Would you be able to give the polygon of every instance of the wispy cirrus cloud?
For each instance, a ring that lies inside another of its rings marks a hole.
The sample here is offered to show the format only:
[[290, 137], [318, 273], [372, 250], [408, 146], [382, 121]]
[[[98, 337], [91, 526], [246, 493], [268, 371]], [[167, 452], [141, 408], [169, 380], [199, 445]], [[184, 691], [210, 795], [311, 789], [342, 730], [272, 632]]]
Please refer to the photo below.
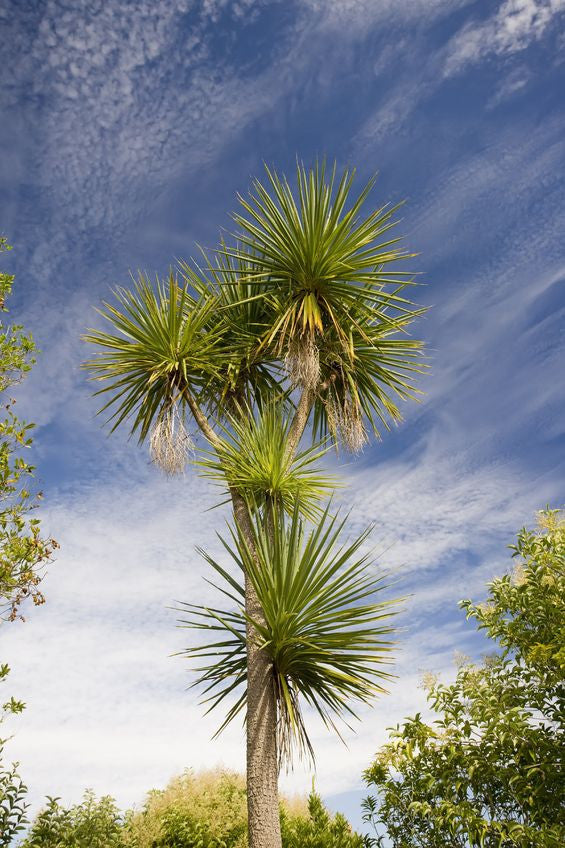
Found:
[[[12, 49], [20, 55], [7, 80], [7, 94], [17, 97], [23, 84], [33, 97], [49, 106], [42, 111], [34, 164], [43, 185], [50, 190], [58, 219], [73, 220], [76, 227], [109, 230], [123, 227], [131, 215], [138, 214], [141, 196], [157, 192], [179, 167], [202, 166], [259, 111], [271, 103], [264, 81], [238, 77], [229, 59], [209, 61], [209, 36], [218, 16], [238, 16], [260, 4], [193, 3], [179, 0], [158, 8], [147, 2], [94, 4], [83, 2], [71, 6], [50, 0], [26, 27], [18, 15], [19, 27]], [[35, 74], [37, 66], [44, 69], [42, 74]]]
[[470, 21], [449, 42], [445, 64], [445, 72], [447, 76], [454, 74], [490, 55], [500, 56], [517, 52], [524, 49], [544, 35], [549, 26], [556, 23], [565, 10], [565, 0], [505, 0], [499, 7], [496, 13], [479, 22]]
[[[407, 124], [414, 112], [439, 95], [450, 78], [465, 71], [473, 71], [480, 62], [490, 57], [499, 58], [520, 53], [555, 29], [565, 10], [565, 0], [504, 0], [496, 12], [477, 22], [473, 17], [458, 28], [454, 35], [436, 44], [434, 49], [430, 51], [427, 30], [431, 22], [422, 14], [420, 29], [412, 35], [409, 52], [401, 37], [383, 47], [382, 56], [386, 61], [376, 61], [376, 73], [388, 80], [377, 107], [359, 133], [359, 145], [376, 145], [404, 132]], [[534, 73], [523, 63], [506, 73], [501, 83], [497, 80], [495, 89], [488, 101], [488, 108], [492, 109], [526, 89], [534, 80]]]
[[[300, 0], [304, 5], [320, 16], [321, 21], [325, 27], [333, 27], [347, 24], [350, 33], [362, 27], [367, 32], [367, 24], [385, 20], [389, 21], [420, 22], [427, 25], [456, 10], [469, 4], [472, 0], [406, 0], [402, 4], [393, 0]], [[347, 37], [347, 31], [343, 34]]]

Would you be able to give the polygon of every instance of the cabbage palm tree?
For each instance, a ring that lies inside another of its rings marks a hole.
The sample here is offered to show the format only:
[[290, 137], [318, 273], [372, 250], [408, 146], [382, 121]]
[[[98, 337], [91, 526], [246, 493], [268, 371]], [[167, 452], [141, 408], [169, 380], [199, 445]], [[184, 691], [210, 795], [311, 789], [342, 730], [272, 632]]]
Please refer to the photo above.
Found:
[[[214, 657], [201, 671], [202, 682], [211, 687], [212, 706], [240, 691], [227, 719], [245, 707], [249, 833], [251, 848], [280, 848], [277, 784], [280, 759], [297, 747], [312, 753], [300, 705], [304, 699], [330, 723], [351, 709], [351, 700], [380, 690], [388, 629], [379, 624], [384, 610], [372, 598], [377, 586], [362, 574], [366, 560], [354, 558], [364, 536], [340, 550], [333, 520], [320, 504], [331, 483], [316, 467], [329, 442], [353, 451], [400, 419], [398, 402], [415, 396], [414, 376], [421, 370], [421, 343], [408, 336], [407, 327], [424, 310], [414, 307], [404, 294], [413, 281], [408, 273], [395, 269], [407, 256], [391, 233], [395, 209], [386, 206], [363, 216], [362, 209], [372, 187], [372, 179], [355, 200], [351, 196], [353, 173], [346, 171], [339, 180], [321, 164], [309, 171], [299, 165], [296, 188], [267, 168], [265, 185], [258, 180], [234, 217], [237, 228], [233, 241], [197, 261], [183, 262], [164, 284], [140, 276], [131, 290], [116, 290], [116, 304], [105, 303], [99, 312], [110, 323], [109, 331], [93, 330], [84, 338], [99, 349], [88, 363], [113, 429], [126, 422], [141, 442], [149, 442], [152, 458], [170, 474], [183, 469], [194, 447], [188, 432], [196, 426], [208, 445], [197, 463], [203, 473], [220, 481], [232, 504], [234, 524], [227, 552], [241, 569], [242, 580], [227, 589], [236, 610], [194, 610], [190, 622], [211, 630], [224, 629], [226, 638], [208, 646]], [[298, 448], [310, 420], [312, 427], [314, 445]], [[230, 582], [228, 570], [210, 559], [210, 565]], [[320, 522], [309, 537], [303, 523]]]

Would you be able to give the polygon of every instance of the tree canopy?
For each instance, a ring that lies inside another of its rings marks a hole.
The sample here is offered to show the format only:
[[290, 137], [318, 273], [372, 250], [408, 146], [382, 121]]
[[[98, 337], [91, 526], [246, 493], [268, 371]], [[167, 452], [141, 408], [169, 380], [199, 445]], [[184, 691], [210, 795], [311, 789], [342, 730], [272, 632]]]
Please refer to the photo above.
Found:
[[419, 713], [397, 726], [365, 775], [368, 783], [377, 792], [365, 801], [366, 818], [386, 830], [394, 848], [443, 848], [447, 846], [485, 846], [489, 848], [557, 848], [565, 843], [565, 810], [563, 804], [565, 742], [565, 523], [559, 510], [542, 511], [536, 531], [522, 529], [512, 550], [517, 563], [513, 571], [491, 582], [486, 603], [460, 602], [461, 607], [500, 649], [481, 663], [461, 662], [454, 684], [443, 684], [434, 679], [428, 681], [428, 699], [436, 718], [427, 724]]

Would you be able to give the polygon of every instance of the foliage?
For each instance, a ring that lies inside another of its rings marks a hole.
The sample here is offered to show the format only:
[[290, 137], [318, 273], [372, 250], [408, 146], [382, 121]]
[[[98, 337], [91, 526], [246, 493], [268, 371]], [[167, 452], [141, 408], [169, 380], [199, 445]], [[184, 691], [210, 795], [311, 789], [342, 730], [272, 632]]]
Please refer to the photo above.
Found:
[[[122, 816], [111, 798], [107, 796], [97, 799], [91, 791], [86, 792], [81, 803], [68, 807], [61, 805], [60, 799], [49, 797], [45, 808], [38, 813], [21, 848], [242, 848], [247, 845], [247, 818], [245, 780], [241, 775], [227, 771], [209, 771], [196, 774], [188, 770], [182, 775], [173, 779], [165, 789], [150, 791], [141, 810], [131, 811]], [[281, 825], [284, 848], [364, 848], [363, 838], [353, 832], [347, 820], [340, 814], [333, 816], [327, 811], [318, 795], [312, 792], [307, 803], [301, 799], [283, 799], [281, 803]]]
[[138, 433], [141, 442], [147, 437], [155, 419], [160, 420], [177, 404], [184, 405], [183, 388], [187, 385], [202, 387], [218, 367], [214, 354], [217, 334], [210, 331], [210, 316], [218, 306], [214, 297], [196, 297], [186, 288], [181, 288], [171, 273], [166, 286], [157, 279], [156, 290], [143, 274], [135, 283], [133, 292], [122, 288], [115, 291], [119, 308], [106, 303], [99, 313], [119, 331], [120, 336], [92, 330], [84, 339], [101, 347], [104, 352], [87, 364], [97, 381], [110, 381], [97, 394], [111, 394], [101, 411], [114, 407], [111, 417], [113, 431], [126, 418], [133, 416], [132, 432]]
[[280, 396], [281, 369], [275, 352], [261, 345], [262, 335], [268, 326], [273, 306], [260, 294], [265, 290], [265, 286], [250, 278], [253, 263], [244, 256], [234, 259], [225, 253], [225, 243], [221, 242], [223, 250], [215, 256], [215, 262], [203, 251], [201, 263], [179, 261], [179, 274], [187, 288], [205, 298], [213, 297], [217, 308], [212, 313], [209, 328], [215, 335], [215, 357], [217, 369], [199, 393], [199, 402], [217, 418], [243, 407], [250, 408], [256, 406], [261, 408], [265, 399]]
[[[231, 772], [213, 771], [194, 774], [189, 771], [172, 781], [164, 791], [151, 791], [142, 810], [129, 815], [124, 834], [125, 845], [132, 848], [222, 848], [244, 848], [247, 844], [247, 820], [245, 780], [240, 775]], [[301, 799], [281, 799], [281, 828], [284, 848], [360, 848], [364, 844], [361, 837], [354, 833], [346, 819], [342, 815], [331, 816], [324, 807], [319, 796], [312, 792], [307, 804]]]
[[243, 211], [234, 214], [240, 246], [222, 252], [247, 262], [251, 269], [246, 277], [261, 286], [256, 296], [273, 303], [267, 329], [263, 331], [262, 345], [273, 348], [283, 358], [292, 384], [315, 389], [315, 428], [338, 437], [349, 450], [357, 452], [367, 440], [365, 421], [376, 434], [401, 418], [395, 398], [406, 400], [416, 395], [412, 377], [423, 367], [416, 361], [422, 344], [405, 336], [405, 328], [425, 310], [415, 308], [400, 292], [413, 282], [411, 273], [387, 269], [410, 256], [398, 247], [400, 239], [389, 237], [397, 207], [384, 206], [362, 217], [363, 208], [375, 180], [371, 179], [355, 199], [349, 200], [355, 172], [345, 171], [337, 182], [335, 165], [329, 177], [324, 162], [308, 172], [302, 165], [297, 165], [297, 197], [286, 180], [267, 168], [266, 186], [256, 179], [248, 200], [239, 197]]
[[282, 841], [284, 848], [364, 848], [370, 844], [366, 837], [361, 836], [353, 831], [347, 819], [338, 812], [334, 817], [328, 812], [318, 794], [313, 791], [310, 795], [308, 801], [308, 815], [294, 815], [283, 808], [281, 812], [281, 825]]
[[[396, 248], [399, 239], [384, 235], [393, 227], [395, 208], [383, 207], [360, 219], [362, 207], [374, 183], [372, 178], [348, 209], [347, 204], [355, 172], [345, 171], [336, 187], [336, 168], [327, 180], [324, 163], [309, 172], [302, 166], [297, 167], [298, 198], [286, 181], [267, 168], [267, 187], [255, 179], [249, 200], [239, 197], [243, 211], [233, 215], [239, 230], [238, 237], [241, 247], [227, 252], [233, 256], [246, 258], [252, 267], [250, 276], [266, 284], [265, 296], [272, 294], [278, 299], [275, 321], [268, 331], [268, 342], [275, 340], [282, 351], [296, 338], [323, 332], [327, 325], [331, 325], [348, 348], [349, 340], [346, 328], [351, 325], [351, 309], [362, 303], [370, 320], [374, 320], [374, 309], [392, 301], [383, 291], [383, 284], [390, 281], [382, 267], [407, 255]], [[405, 301], [393, 294], [393, 302], [403, 311]], [[394, 283], [398, 285], [406, 274], [401, 273]]]
[[[227, 585], [223, 593], [238, 604], [238, 608], [226, 611], [185, 604], [193, 616], [183, 621], [184, 626], [213, 632], [214, 641], [185, 650], [185, 655], [210, 660], [201, 670], [197, 683], [204, 684], [213, 708], [233, 691], [245, 687], [247, 674], [246, 623], [251, 623], [272, 661], [279, 716], [279, 750], [282, 760], [289, 760], [293, 744], [313, 758], [313, 750], [304, 726], [300, 698], [315, 709], [326, 723], [335, 728], [334, 716], [356, 716], [352, 704], [355, 700], [365, 702], [383, 689], [382, 682], [391, 676], [382, 667], [391, 648], [390, 636], [393, 630], [387, 620], [392, 614], [391, 602], [377, 602], [374, 597], [382, 588], [383, 577], [372, 572], [369, 555], [359, 553], [368, 536], [368, 531], [347, 543], [340, 540], [345, 522], [331, 516], [326, 508], [315, 528], [306, 534], [297, 507], [289, 519], [273, 526], [273, 535], [258, 522], [255, 527], [256, 560], [240, 535], [233, 531], [231, 544], [223, 543], [231, 558], [253, 583], [264, 615], [264, 621], [249, 618], [244, 611], [244, 585], [209, 555], [201, 551], [206, 560]], [[222, 727], [234, 718], [245, 705], [245, 688], [230, 710]]]
[[[6, 739], [0, 737], [0, 844], [2, 848], [11, 844], [12, 840], [22, 831], [27, 822], [26, 812], [28, 807], [26, 802], [27, 788], [17, 771], [17, 762], [8, 767], [4, 764], [2, 756]], [[25, 704], [12, 698], [2, 705], [0, 712], [0, 725], [7, 715], [21, 713]], [[1, 664], [0, 669], [0, 683], [5, 682], [10, 670], [7, 664]]]
[[97, 799], [92, 791], [86, 790], [82, 802], [67, 808], [61, 805], [59, 798], [49, 797], [46, 806], [36, 817], [25, 840], [22, 844], [22, 848], [117, 848], [123, 845], [122, 818], [112, 798], [107, 796]]
[[[4, 394], [21, 381], [35, 363], [33, 356], [35, 348], [31, 335], [24, 332], [21, 324], [8, 325], [3, 320], [0, 324], [0, 392], [4, 409], [3, 416], [0, 420], [0, 620], [12, 621], [21, 616], [19, 607], [27, 597], [37, 605], [43, 603], [44, 597], [39, 588], [43, 569], [58, 544], [52, 539], [43, 539], [40, 534], [40, 521], [31, 515], [41, 499], [41, 493], [35, 493], [30, 489], [35, 468], [19, 455], [31, 446], [30, 433], [34, 425], [19, 420], [13, 410], [15, 401]], [[6, 738], [0, 738], [0, 846], [7, 846], [27, 823], [27, 789], [17, 771], [18, 763], [7, 766], [3, 760]], [[14, 277], [0, 271], [0, 312], [7, 313], [6, 300], [12, 292]], [[12, 697], [0, 708], [0, 723], [10, 714], [20, 713], [25, 705]], [[9, 672], [8, 664], [0, 664], [0, 682], [4, 682]], [[4, 237], [0, 237], [0, 254], [11, 249]]]
[[142, 810], [129, 814], [124, 837], [126, 845], [135, 848], [189, 848], [196, 845], [205, 848], [242, 848], [246, 845], [247, 819], [245, 781], [241, 776], [231, 772], [211, 771], [196, 774], [188, 770], [182, 775], [174, 779], [164, 790], [150, 792]]
[[366, 817], [385, 826], [395, 848], [462, 846], [557, 848], [565, 843], [565, 815], [562, 800], [565, 748], [565, 523], [559, 510], [541, 512], [538, 532], [522, 529], [512, 550], [519, 563], [512, 574], [493, 580], [486, 604], [461, 601], [461, 607], [500, 647], [500, 652], [485, 659], [482, 665], [463, 662], [452, 685], [430, 682], [428, 699], [437, 718], [429, 725], [418, 714], [397, 727], [365, 776], [379, 794], [366, 801]]
[[[129, 419], [131, 430], [144, 442], [157, 422], [177, 403], [184, 416], [188, 394], [197, 399], [206, 410], [220, 416], [233, 409], [228, 398], [248, 406], [281, 397], [281, 365], [285, 365], [291, 381], [300, 359], [315, 341], [318, 383], [314, 386], [317, 426], [341, 435], [345, 445], [357, 449], [349, 431], [361, 427], [363, 415], [372, 429], [401, 417], [394, 398], [406, 399], [414, 396], [413, 376], [424, 369], [418, 358], [423, 344], [408, 337], [407, 328], [422, 312], [399, 294], [410, 281], [410, 274], [382, 270], [408, 256], [394, 246], [399, 239], [380, 243], [379, 238], [392, 226], [394, 209], [381, 209], [359, 222], [360, 212], [373, 184], [372, 180], [348, 209], [353, 174], [345, 173], [336, 186], [335, 171], [327, 181], [323, 166], [309, 174], [298, 167], [299, 199], [295, 200], [287, 183], [266, 170], [274, 196], [256, 180], [250, 203], [240, 199], [251, 218], [233, 216], [244, 232], [239, 247], [219, 246], [213, 262], [204, 254], [204, 267], [193, 261], [178, 264], [182, 285], [171, 273], [167, 286], [157, 280], [155, 287], [141, 274], [131, 290], [116, 289], [117, 306], [105, 303], [100, 313], [111, 326], [110, 332], [91, 330], [84, 338], [102, 351], [85, 364], [95, 380], [104, 383], [99, 393], [110, 397], [100, 411], [112, 408], [112, 428]], [[258, 230], [252, 219], [255, 200], [259, 217], [267, 215]], [[292, 262], [286, 255], [285, 244], [295, 241]]]
[[[0, 419], [0, 618], [16, 619], [20, 605], [29, 596], [35, 605], [43, 603], [44, 597], [39, 588], [43, 567], [50, 559], [57, 544], [54, 540], [41, 538], [39, 520], [31, 516], [41, 499], [41, 492], [32, 492], [31, 485], [35, 469], [20, 454], [30, 448], [32, 441], [30, 434], [34, 425], [19, 420], [13, 412], [15, 400], [3, 397], [4, 417]], [[8, 325], [0, 322], [0, 393], [4, 393], [21, 381], [34, 363], [33, 353], [35, 348], [31, 335], [24, 333], [20, 325]], [[12, 290], [14, 277], [0, 272], [0, 311], [7, 313], [5, 303]], [[10, 249], [4, 238], [0, 238], [0, 253]]]
[[203, 476], [216, 481], [224, 488], [238, 490], [253, 509], [267, 506], [291, 514], [296, 506], [304, 517], [312, 519], [319, 515], [318, 502], [337, 485], [335, 480], [321, 473], [315, 464], [330, 448], [315, 444], [295, 454], [288, 452], [288, 436], [291, 423], [290, 410], [280, 402], [268, 404], [258, 415], [249, 410], [237, 417], [230, 415], [219, 444], [214, 451], [207, 451], [198, 463]]

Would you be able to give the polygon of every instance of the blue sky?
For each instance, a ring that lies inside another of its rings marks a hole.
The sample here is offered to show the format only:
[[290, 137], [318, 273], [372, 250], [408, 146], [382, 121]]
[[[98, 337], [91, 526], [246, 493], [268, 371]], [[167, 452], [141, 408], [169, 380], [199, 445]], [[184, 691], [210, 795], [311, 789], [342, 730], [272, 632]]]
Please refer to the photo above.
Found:
[[[418, 681], [424, 668], [450, 675], [455, 649], [479, 655], [482, 645], [455, 607], [459, 597], [484, 595], [484, 582], [510, 566], [506, 545], [544, 503], [563, 504], [563, 348], [565, 184], [565, 2], [561, 0], [404, 0], [216, 0], [28, 2], [9, 0], [0, 10], [3, 50], [0, 137], [0, 229], [16, 247], [4, 264], [17, 275], [12, 314], [33, 330], [43, 355], [19, 394], [19, 411], [38, 423], [34, 455], [45, 496], [44, 525], [63, 545], [45, 583], [48, 602], [24, 623], [2, 628], [2, 657], [12, 664], [11, 690], [29, 703], [11, 746], [36, 800], [47, 793], [74, 800], [87, 785], [131, 804], [186, 766], [243, 765], [242, 732], [233, 728], [218, 742], [209, 741], [215, 719], [202, 719], [181, 660], [168, 657], [187, 640], [174, 626], [171, 602], [208, 597], [194, 545], [208, 544], [223, 515], [203, 511], [214, 502], [215, 493], [193, 475], [165, 481], [125, 433], [107, 439], [79, 364], [86, 355], [79, 334], [97, 320], [91, 307], [138, 267], [162, 274], [175, 259], [192, 255], [195, 242], [213, 246], [236, 201], [265, 162], [291, 173], [297, 156], [308, 164], [321, 155], [358, 168], [359, 182], [378, 170], [375, 203], [404, 200], [401, 229], [422, 273], [419, 300], [432, 307], [417, 329], [427, 342], [432, 372], [421, 384], [427, 393], [419, 405], [406, 406], [404, 425], [355, 459], [342, 458], [354, 526], [373, 521], [381, 562], [399, 575], [403, 592], [410, 592], [393, 692], [364, 715], [346, 750], [313, 722], [318, 758], [317, 784], [326, 798], [356, 816], [362, 773], [390, 725], [424, 704]], [[300, 770], [282, 780], [288, 790], [309, 788], [311, 776]]]

